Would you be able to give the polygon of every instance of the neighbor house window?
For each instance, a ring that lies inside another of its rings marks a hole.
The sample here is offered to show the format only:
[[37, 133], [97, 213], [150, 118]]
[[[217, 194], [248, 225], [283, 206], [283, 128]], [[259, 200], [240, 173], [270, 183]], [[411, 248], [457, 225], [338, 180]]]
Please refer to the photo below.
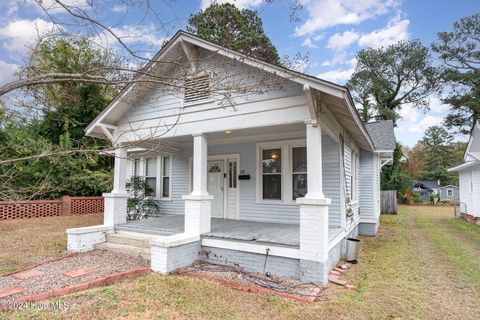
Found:
[[449, 197], [453, 196], [453, 190], [452, 189], [448, 189], [447, 192], [447, 196]]
[[275, 149], [263, 149], [261, 153], [262, 171], [261, 170], [262, 178], [262, 199], [267, 200], [282, 200], [282, 155], [281, 148], [277, 148]]
[[305, 196], [307, 192], [307, 160], [306, 147], [293, 147], [291, 152], [292, 156], [292, 199], [294, 200]]
[[171, 165], [171, 157], [169, 156], [165, 156], [161, 159], [163, 160], [162, 171], [162, 198], [169, 198], [170, 196], [170, 185]]
[[157, 175], [157, 160], [156, 156], [151, 158], [147, 158], [146, 161], [145, 180], [146, 184], [150, 187], [151, 191], [147, 193], [147, 195], [154, 196], [156, 195]]

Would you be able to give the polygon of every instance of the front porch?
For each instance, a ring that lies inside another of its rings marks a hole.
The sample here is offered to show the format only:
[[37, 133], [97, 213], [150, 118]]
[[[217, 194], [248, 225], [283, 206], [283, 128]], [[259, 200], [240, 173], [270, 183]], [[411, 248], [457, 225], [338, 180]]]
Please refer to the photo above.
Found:
[[[278, 245], [299, 248], [300, 244], [300, 229], [298, 225], [277, 223], [271, 223], [214, 218], [211, 218], [211, 231], [207, 233], [202, 234], [202, 239], [209, 238], [213, 238], [236, 241], [249, 242], [253, 244]], [[132, 221], [115, 226], [115, 230], [145, 234], [166, 236], [184, 233], [184, 215], [161, 215], [149, 217], [148, 219]], [[329, 228], [329, 243], [331, 243], [343, 230], [339, 227]]]

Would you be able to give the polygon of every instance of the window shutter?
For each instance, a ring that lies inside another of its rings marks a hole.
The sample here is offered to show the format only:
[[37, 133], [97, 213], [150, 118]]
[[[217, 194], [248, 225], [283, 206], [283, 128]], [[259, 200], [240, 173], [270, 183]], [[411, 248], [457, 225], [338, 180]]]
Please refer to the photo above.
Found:
[[207, 99], [210, 97], [209, 82], [209, 75], [197, 76], [199, 77], [190, 78], [185, 80], [184, 95], [184, 102], [189, 103]]

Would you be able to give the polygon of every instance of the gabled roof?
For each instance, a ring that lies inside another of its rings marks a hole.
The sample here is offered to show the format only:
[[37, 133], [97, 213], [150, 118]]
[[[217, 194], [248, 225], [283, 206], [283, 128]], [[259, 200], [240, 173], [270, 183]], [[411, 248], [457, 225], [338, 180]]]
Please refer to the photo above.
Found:
[[391, 120], [383, 120], [385, 121], [380, 121], [368, 123], [365, 124], [367, 130], [370, 136], [374, 143], [375, 149], [384, 150], [394, 150], [396, 146], [396, 138], [395, 140], [393, 121]]
[[440, 187], [440, 185], [439, 185], [437, 180], [417, 180], [414, 185], [416, 185], [414, 186], [420, 185], [427, 189], [433, 190], [441, 188]]
[[473, 166], [480, 165], [480, 121], [477, 121], [473, 128], [470, 138], [465, 151], [463, 160], [455, 164], [447, 170], [449, 172], [454, 172], [463, 170], [469, 168]]
[[[346, 125], [347, 129], [356, 133], [355, 138], [363, 148], [370, 150], [376, 149], [368, 132], [359, 115], [349, 91], [346, 87], [302, 73], [279, 66], [267, 63], [245, 55], [200, 38], [198, 36], [179, 30], [172, 38], [152, 59], [152, 60], [139, 71], [148, 70], [154, 66], [157, 61], [162, 61], [163, 58], [173, 51], [173, 48], [185, 43], [208, 50], [213, 51], [217, 54], [239, 61], [248, 65], [300, 84], [309, 89], [328, 94], [345, 102], [347, 110], [342, 113], [344, 117], [348, 114], [348, 122], [355, 125]], [[105, 135], [103, 125], [110, 125], [117, 121], [126, 110], [130, 107], [122, 99], [132, 94], [133, 89], [138, 83], [129, 83], [119, 94], [89, 125], [85, 130], [86, 135], [101, 137]], [[137, 79], [145, 75], [139, 72], [135, 78]]]

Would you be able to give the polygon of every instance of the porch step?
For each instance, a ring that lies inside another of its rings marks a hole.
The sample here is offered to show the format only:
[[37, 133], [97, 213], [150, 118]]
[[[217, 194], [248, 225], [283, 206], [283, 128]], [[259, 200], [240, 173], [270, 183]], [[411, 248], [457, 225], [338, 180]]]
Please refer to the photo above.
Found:
[[150, 246], [142, 248], [142, 247], [116, 243], [108, 242], [103, 242], [105, 243], [96, 244], [94, 249], [109, 251], [123, 254], [134, 257], [140, 257], [146, 260], [151, 261], [151, 253]]
[[119, 232], [115, 233], [106, 235], [106, 239], [108, 243], [112, 243], [131, 246], [143, 248], [150, 248], [150, 242], [154, 237], [146, 235], [140, 235], [127, 232]]

